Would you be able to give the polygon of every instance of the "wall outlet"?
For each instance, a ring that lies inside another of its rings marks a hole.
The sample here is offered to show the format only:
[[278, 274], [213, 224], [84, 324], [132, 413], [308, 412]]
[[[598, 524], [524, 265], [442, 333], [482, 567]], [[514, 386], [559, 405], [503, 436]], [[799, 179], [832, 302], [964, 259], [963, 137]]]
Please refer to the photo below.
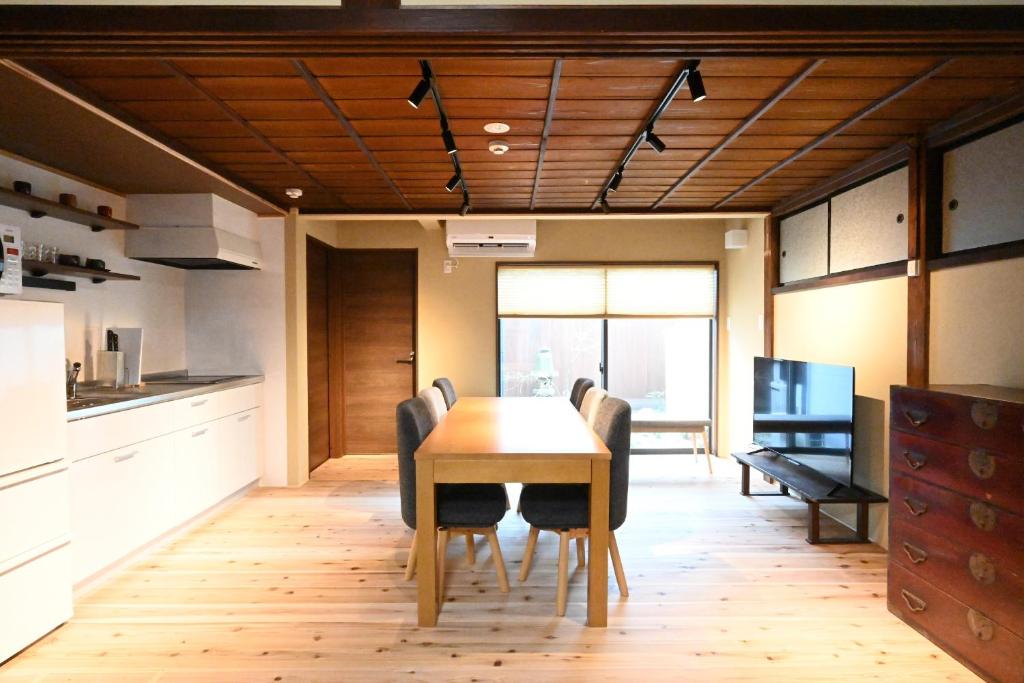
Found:
[[443, 274], [451, 274], [454, 269], [454, 265], [452, 259], [445, 259], [443, 262]]

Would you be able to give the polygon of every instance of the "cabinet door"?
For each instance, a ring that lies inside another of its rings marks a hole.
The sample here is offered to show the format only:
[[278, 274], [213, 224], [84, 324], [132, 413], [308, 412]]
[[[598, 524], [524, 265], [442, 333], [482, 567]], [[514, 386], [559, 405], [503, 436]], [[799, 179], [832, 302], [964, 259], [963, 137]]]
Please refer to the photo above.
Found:
[[228, 459], [231, 464], [228, 479], [230, 486], [230, 492], [234, 492], [258, 479], [260, 475], [260, 466], [262, 462], [262, 453], [259, 447], [262, 442], [260, 438], [261, 420], [261, 410], [257, 408], [228, 418], [231, 426], [232, 442], [227, 450]]
[[781, 220], [780, 226], [780, 282], [787, 283], [826, 275], [828, 271], [828, 246], [829, 210], [827, 202]]
[[951, 252], [1024, 239], [1024, 192], [1021, 187], [1021, 180], [1024, 176], [1024, 121], [947, 152], [943, 159], [943, 252]]
[[177, 491], [179, 521], [182, 522], [193, 517], [209, 507], [215, 502], [219, 487], [220, 471], [218, 463], [219, 439], [218, 422], [211, 422], [178, 432], [176, 442], [178, 467], [175, 478], [175, 484]]
[[175, 440], [173, 435], [166, 435], [147, 442], [137, 457], [139, 461], [137, 465], [140, 487], [143, 492], [139, 504], [140, 545], [151, 542], [181, 522], [177, 517]]
[[906, 220], [908, 201], [908, 169], [902, 168], [835, 196], [831, 201], [830, 273], [837, 273], [877, 265], [896, 262], [907, 259], [908, 233]]

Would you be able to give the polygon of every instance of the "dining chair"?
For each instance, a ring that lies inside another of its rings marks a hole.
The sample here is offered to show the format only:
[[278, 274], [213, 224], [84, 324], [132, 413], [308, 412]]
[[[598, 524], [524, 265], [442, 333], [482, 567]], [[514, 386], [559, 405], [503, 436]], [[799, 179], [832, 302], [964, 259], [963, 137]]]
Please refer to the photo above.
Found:
[[438, 424], [447, 414], [448, 408], [441, 391], [437, 388], [432, 386], [424, 389], [417, 395], [426, 401], [434, 425]]
[[[567, 601], [569, 544], [572, 539], [576, 540], [577, 566], [585, 565], [584, 541], [589, 534], [589, 484], [532, 484], [523, 487], [520, 499], [522, 516], [531, 526], [518, 581], [525, 581], [528, 576], [540, 530], [553, 531], [559, 533], [559, 552], [556, 600], [556, 614], [564, 617]], [[611, 452], [609, 510], [609, 551], [620, 595], [628, 598], [628, 588], [617, 544], [615, 532], [624, 522], [626, 517], [629, 475], [631, 409], [626, 401], [611, 396], [601, 401], [594, 429]]]
[[445, 377], [437, 378], [433, 381], [433, 386], [439, 389], [443, 395], [446, 406], [449, 410], [453, 406], [457, 399], [456, 392], [452, 383], [449, 379]]
[[[509, 592], [507, 575], [497, 535], [497, 524], [503, 517], [507, 508], [505, 487], [499, 484], [442, 484], [437, 487], [438, 561], [439, 592], [443, 597], [445, 557], [450, 534], [463, 534], [467, 541], [467, 558], [470, 564], [475, 564], [474, 535], [484, 535], [488, 540], [496, 569], [498, 585], [502, 592]], [[405, 573], [405, 580], [411, 580], [415, 572], [417, 531], [416, 514], [416, 466], [414, 454], [433, 429], [435, 425], [426, 401], [422, 398], [416, 397], [401, 402], [396, 408], [400, 502], [402, 519], [414, 532]]]
[[570, 393], [570, 400], [576, 409], [580, 410], [584, 396], [589, 389], [595, 386], [595, 382], [591, 379], [582, 377], [575, 380], [574, 384]]
[[585, 393], [581, 403], [580, 412], [591, 428], [594, 428], [599, 406], [608, 395], [608, 392], [600, 388], [594, 387], [590, 387]]

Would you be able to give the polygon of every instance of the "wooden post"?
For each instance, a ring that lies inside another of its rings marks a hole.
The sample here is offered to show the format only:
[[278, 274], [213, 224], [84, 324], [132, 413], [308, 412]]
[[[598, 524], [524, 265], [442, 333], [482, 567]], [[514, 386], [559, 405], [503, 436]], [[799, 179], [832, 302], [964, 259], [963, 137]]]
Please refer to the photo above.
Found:
[[919, 139], [910, 157], [908, 169], [908, 258], [912, 264], [916, 261], [917, 275], [908, 277], [907, 338], [907, 382], [909, 386], [924, 387], [929, 381], [930, 276], [928, 263], [930, 222], [935, 217], [930, 217], [928, 209], [929, 171], [928, 150], [923, 140]]
[[773, 215], [769, 215], [764, 222], [764, 286], [763, 317], [764, 351], [764, 357], [772, 357], [774, 352], [774, 295], [772, 291], [779, 283], [779, 248], [779, 220]]

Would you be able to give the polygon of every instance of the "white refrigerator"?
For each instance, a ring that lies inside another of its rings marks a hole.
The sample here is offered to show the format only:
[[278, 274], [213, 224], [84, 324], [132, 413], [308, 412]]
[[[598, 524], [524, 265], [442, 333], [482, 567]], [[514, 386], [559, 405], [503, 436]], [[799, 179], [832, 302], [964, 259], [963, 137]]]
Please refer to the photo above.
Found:
[[66, 422], [63, 305], [59, 304], [0, 299], [0, 663], [69, 619], [72, 611], [69, 545], [70, 536], [69, 477], [66, 453]]

